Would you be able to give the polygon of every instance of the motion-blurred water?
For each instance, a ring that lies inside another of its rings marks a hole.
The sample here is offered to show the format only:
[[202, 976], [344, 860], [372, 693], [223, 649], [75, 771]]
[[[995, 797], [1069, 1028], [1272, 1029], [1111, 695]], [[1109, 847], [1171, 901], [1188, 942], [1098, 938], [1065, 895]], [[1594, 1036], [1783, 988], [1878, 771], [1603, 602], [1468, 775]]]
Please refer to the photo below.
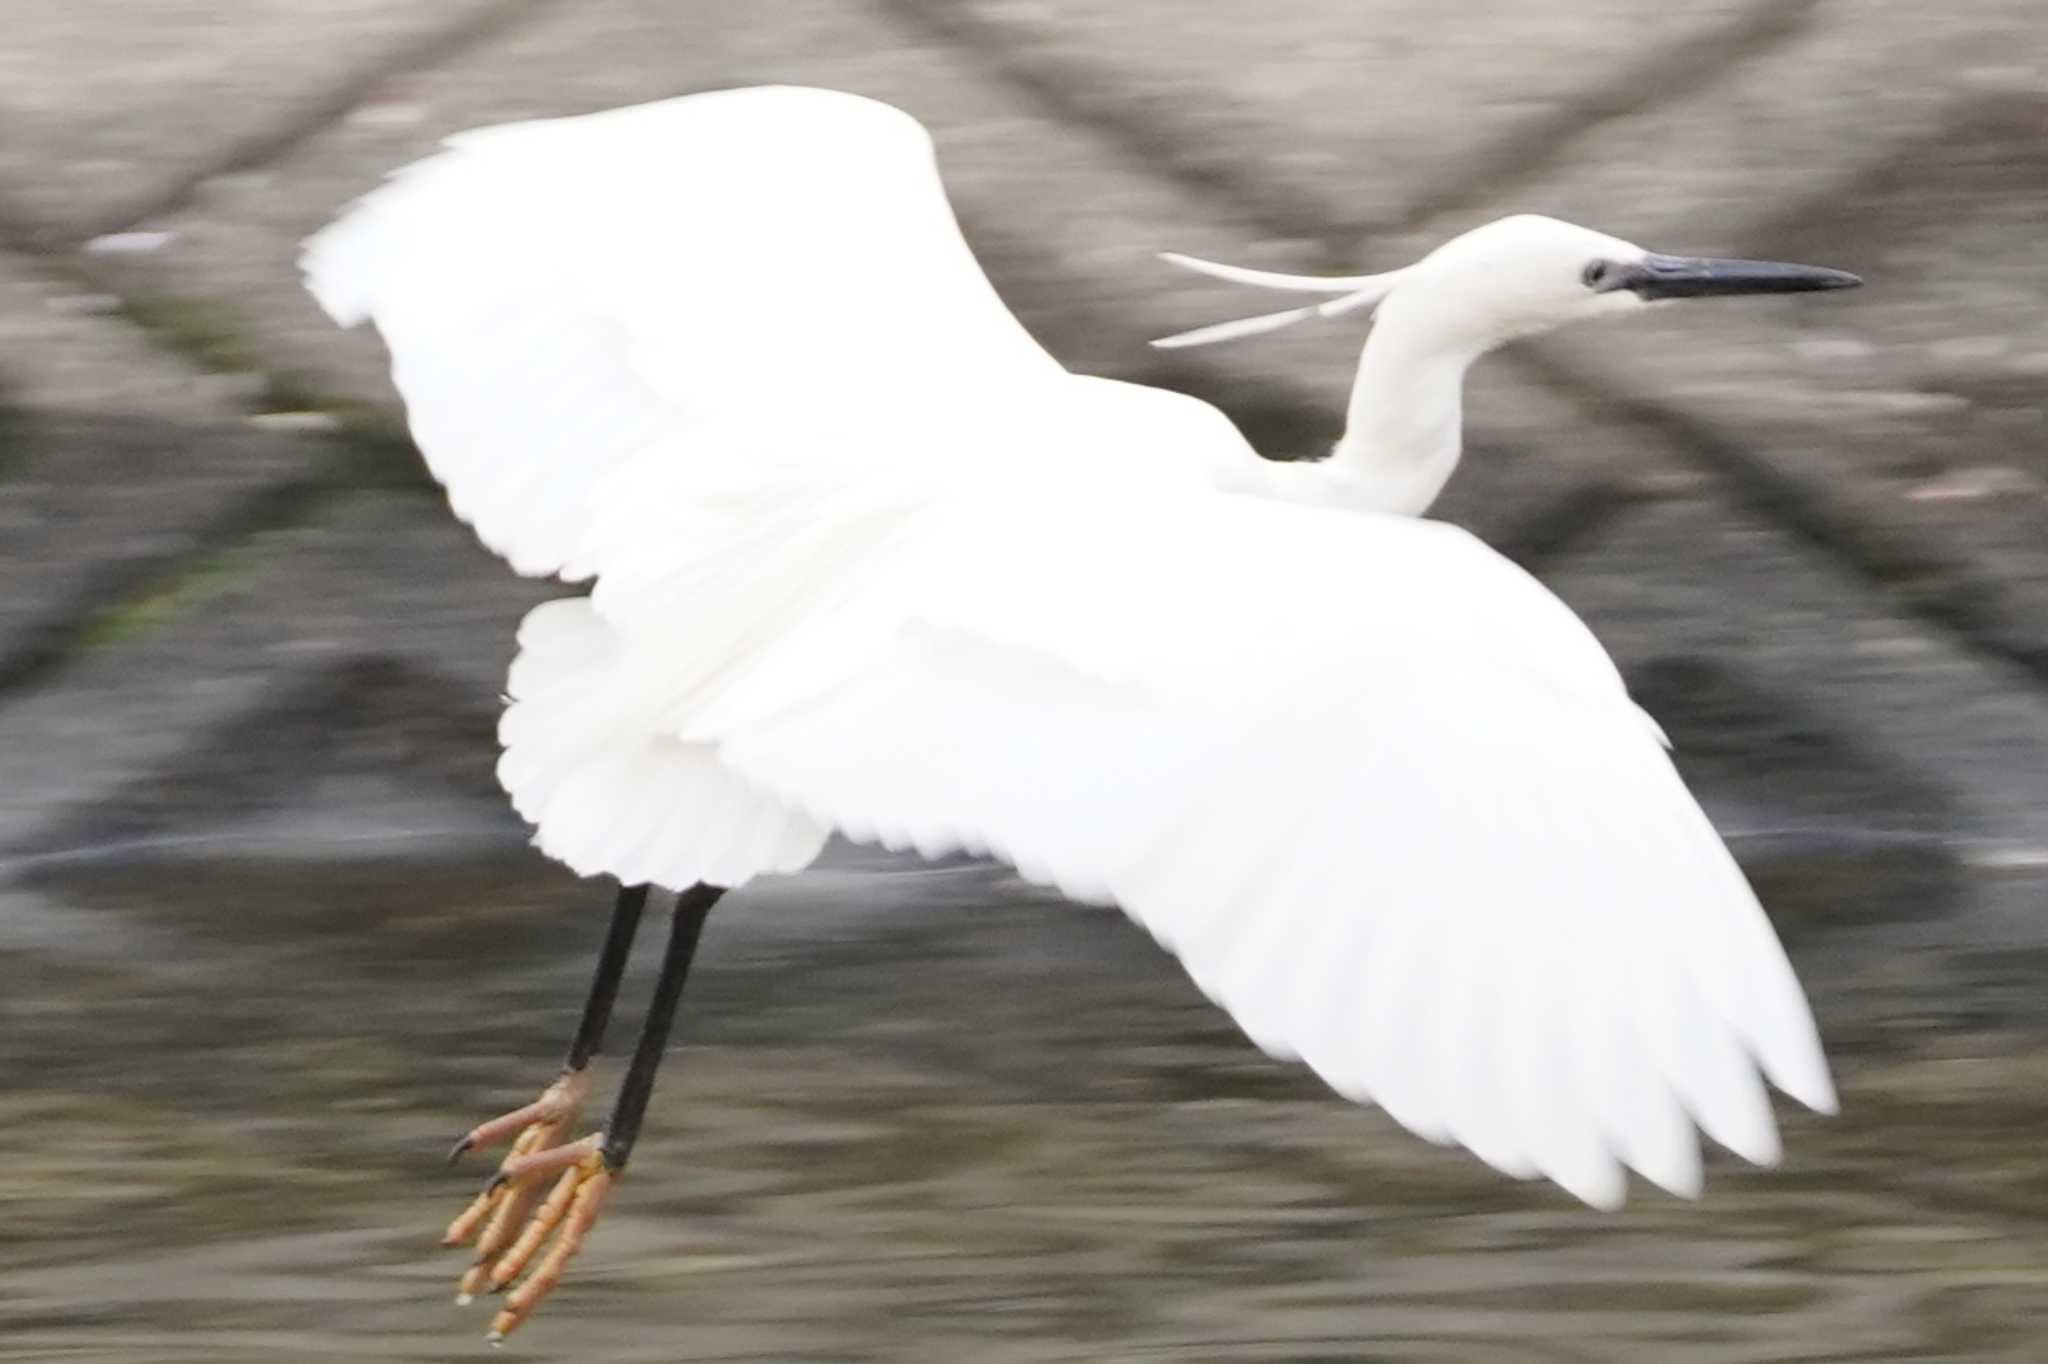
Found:
[[[856, 860], [730, 898], [714, 918], [635, 1166], [572, 1277], [510, 1348], [529, 1357], [587, 1360], [2039, 1360], [2048, 1304], [2048, 1062], [2040, 1051], [2042, 958], [1998, 941], [2040, 889], [2026, 881], [1979, 883], [1939, 933], [1977, 946], [1934, 951], [1922, 926], [1814, 930], [1794, 942], [1844, 1079], [1845, 1114], [1828, 1122], [1788, 1110], [1786, 1168], [1756, 1173], [1720, 1157], [1696, 1206], [1645, 1189], [1620, 1216], [1581, 1210], [1549, 1186], [1518, 1186], [1331, 1097], [1301, 1071], [1263, 1060], [1120, 915], [1062, 905], [979, 866], [915, 870]], [[425, 864], [170, 861], [46, 869], [8, 897], [0, 1182], [0, 1359], [126, 1361], [475, 1358], [488, 1310], [449, 1305], [462, 1257], [433, 1243], [485, 1170], [442, 1167], [444, 1143], [478, 1116], [522, 1101], [550, 1075], [578, 1008], [607, 898], [520, 852]], [[636, 967], [610, 1049], [626, 1047], [651, 967]]]

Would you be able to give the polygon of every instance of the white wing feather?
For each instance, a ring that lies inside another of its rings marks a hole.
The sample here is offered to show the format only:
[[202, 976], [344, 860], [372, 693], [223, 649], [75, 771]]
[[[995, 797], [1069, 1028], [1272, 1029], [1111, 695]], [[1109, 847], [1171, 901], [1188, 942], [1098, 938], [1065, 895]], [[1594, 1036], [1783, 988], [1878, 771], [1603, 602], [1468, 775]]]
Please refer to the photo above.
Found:
[[1374, 1102], [1421, 1135], [1460, 1142], [1510, 1174], [1544, 1173], [1596, 1205], [1619, 1201], [1623, 1164], [1682, 1194], [1700, 1184], [1689, 1119], [1749, 1160], [1774, 1161], [1777, 1137], [1756, 1069], [1812, 1107], [1832, 1109], [1834, 1095], [1802, 994], [1760, 908], [1596, 645], [1556, 598], [1467, 535], [1433, 523], [1357, 518], [1203, 492], [1121, 497], [1097, 488], [1086, 514], [1061, 509], [1057, 543], [1036, 538], [1015, 494], [981, 512], [952, 499], [928, 513], [950, 523], [907, 551], [892, 580], [902, 618], [797, 704], [732, 706], [688, 734], [818, 819], [900, 847], [983, 847], [1071, 895], [1114, 900], [1153, 931], [1264, 1050], [1303, 1059], [1343, 1094]]
[[1254, 457], [1213, 408], [1154, 390], [1065, 375], [1005, 312], [958, 236], [920, 130], [903, 115], [845, 95], [742, 91], [473, 136], [379, 192], [308, 251], [314, 288], [338, 318], [376, 317], [424, 450], [459, 512], [523, 571], [601, 575], [591, 598], [540, 608], [522, 631], [500, 773], [544, 848], [577, 868], [678, 885], [803, 866], [829, 829], [926, 852], [987, 851], [1072, 895], [1122, 904], [1269, 1053], [1303, 1059], [1341, 1092], [1517, 1176], [1545, 1175], [1602, 1207], [1621, 1200], [1625, 1166], [1685, 1195], [1701, 1182], [1694, 1126], [1753, 1161], [1776, 1158], [1776, 1133], [1758, 1071], [1809, 1106], [1832, 1110], [1834, 1094], [1802, 994], [1759, 906], [1597, 643], [1561, 601], [1466, 534], [1432, 523], [1327, 512], [1216, 492], [1213, 470]]
[[[522, 573], [583, 578], [598, 572], [615, 540], [590, 515], [593, 494], [606, 477], [655, 445], [672, 458], [697, 426], [732, 422], [770, 426], [790, 415], [792, 375], [806, 416], [1062, 371], [1002, 305], [962, 239], [939, 180], [928, 134], [902, 111], [852, 95], [796, 87], [715, 92], [582, 117], [497, 127], [451, 139], [451, 150], [405, 170], [308, 243], [302, 262], [315, 297], [344, 326], [373, 317], [387, 342], [416, 439], [457, 514]], [[688, 442], [688, 458], [715, 459], [727, 453], [716, 439]]]

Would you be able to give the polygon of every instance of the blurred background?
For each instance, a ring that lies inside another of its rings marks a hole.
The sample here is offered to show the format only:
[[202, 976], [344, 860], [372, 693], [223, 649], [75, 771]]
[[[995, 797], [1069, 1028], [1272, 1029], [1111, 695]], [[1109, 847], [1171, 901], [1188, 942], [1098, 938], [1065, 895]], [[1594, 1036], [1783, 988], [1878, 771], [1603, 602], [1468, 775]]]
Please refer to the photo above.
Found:
[[[1438, 511], [1503, 547], [1575, 605], [1614, 652], [1768, 903], [1811, 993], [1845, 1091], [1840, 1119], [1790, 1113], [1782, 1171], [1715, 1162], [1698, 1206], [1647, 1191], [1612, 1217], [1423, 1144], [1255, 1053], [1140, 931], [967, 864], [924, 870], [849, 848], [806, 877], [748, 888], [715, 914], [632, 1175], [571, 1278], [514, 1348], [579, 1360], [2043, 1360], [2048, 1337], [2048, 333], [2048, 13], [2037, 0], [525, 0], [9, 0], [0, 47], [0, 1167], [0, 1360], [469, 1359], [486, 1323], [446, 1305], [463, 1259], [432, 1244], [479, 1174], [442, 1169], [444, 1142], [546, 1080], [575, 1017], [609, 897], [531, 853], [491, 779], [497, 692], [519, 614], [550, 591], [515, 579], [455, 526], [406, 444], [373, 340], [332, 330], [297, 289], [295, 243], [382, 175], [457, 129], [764, 80], [828, 84], [890, 99], [931, 125], [965, 229], [1011, 305], [1069, 365], [1211, 397], [1276, 457], [1317, 453], [1335, 434], [1361, 329], [1352, 320], [1174, 357], [1144, 339], [1268, 305], [1155, 263], [1163, 247], [1287, 270], [1381, 270], [1500, 213], [1547, 211], [1666, 250], [1810, 260], [1866, 275], [1859, 294], [1690, 309], [1514, 350], [1474, 372], [1466, 463]], [[613, 1047], [634, 1027], [650, 964], [639, 964]]]

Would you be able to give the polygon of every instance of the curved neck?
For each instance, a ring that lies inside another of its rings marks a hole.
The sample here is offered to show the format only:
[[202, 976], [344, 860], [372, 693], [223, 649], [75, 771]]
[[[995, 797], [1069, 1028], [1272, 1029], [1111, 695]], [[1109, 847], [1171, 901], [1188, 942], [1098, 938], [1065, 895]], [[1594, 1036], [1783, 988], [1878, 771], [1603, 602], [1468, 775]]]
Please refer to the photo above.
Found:
[[1419, 515], [1433, 503], [1457, 466], [1462, 444], [1462, 385], [1468, 366], [1490, 347], [1490, 340], [1449, 329], [1441, 320], [1445, 310], [1428, 308], [1422, 292], [1397, 290], [1381, 305], [1363, 349], [1349, 402], [1345, 432], [1328, 460], [1298, 467], [1317, 486], [1313, 499], [1392, 514]]

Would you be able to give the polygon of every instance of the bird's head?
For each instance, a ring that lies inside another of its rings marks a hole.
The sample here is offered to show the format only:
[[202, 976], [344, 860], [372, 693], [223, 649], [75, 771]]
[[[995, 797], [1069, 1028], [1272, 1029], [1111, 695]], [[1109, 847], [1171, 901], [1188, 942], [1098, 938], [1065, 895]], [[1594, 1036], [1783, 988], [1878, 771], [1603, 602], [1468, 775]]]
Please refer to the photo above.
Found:
[[1164, 259], [1198, 272], [1252, 286], [1332, 295], [1321, 303], [1186, 332], [1152, 343], [1162, 349], [1201, 345], [1272, 330], [1300, 321], [1368, 309], [1394, 297], [1426, 309], [1437, 324], [1468, 335], [1476, 350], [1585, 319], [1631, 313], [1651, 304], [1680, 299], [1838, 289], [1862, 283], [1857, 276], [1829, 268], [1771, 262], [1655, 254], [1629, 242], [1553, 218], [1524, 214], [1495, 220], [1453, 238], [1411, 266], [1377, 275], [1324, 278], [1248, 270], [1170, 254]]

